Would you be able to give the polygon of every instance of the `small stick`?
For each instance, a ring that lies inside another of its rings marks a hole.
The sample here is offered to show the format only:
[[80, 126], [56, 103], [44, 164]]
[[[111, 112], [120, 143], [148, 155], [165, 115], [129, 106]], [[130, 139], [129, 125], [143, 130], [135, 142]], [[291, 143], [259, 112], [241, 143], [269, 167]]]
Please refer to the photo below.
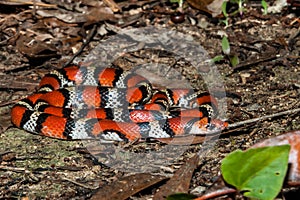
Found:
[[113, 12], [117, 12], [121, 11], [121, 8], [117, 5], [119, 4], [117, 4], [112, 0], [104, 0], [104, 3], [109, 6], [112, 10]]
[[91, 31], [87, 37], [86, 40], [81, 47], [72, 57], [67, 63], [65, 63], [64, 67], [65, 67], [71, 63], [72, 63], [75, 58], [76, 57], [80, 54], [81, 54], [85, 47], [86, 47], [93, 37], [96, 31], [98, 26], [96, 25], [94, 25]]
[[248, 124], [264, 120], [272, 118], [281, 116], [285, 115], [292, 114], [299, 112], [300, 112], [300, 108], [296, 108], [296, 109], [289, 110], [273, 114], [267, 115], [260, 117], [256, 118], [243, 121], [234, 123], [233, 124], [229, 124], [228, 127], [229, 128], [234, 128]]
[[213, 198], [222, 196], [237, 192], [237, 190], [233, 188], [225, 187], [218, 189], [214, 191], [210, 192], [199, 197], [192, 200], [204, 200], [211, 199]]
[[0, 166], [0, 170], [4, 170], [16, 172], [20, 172], [29, 173], [30, 171], [24, 168], [12, 167], [1, 165]]
[[233, 71], [234, 72], [236, 72], [246, 68], [262, 62], [264, 62], [277, 59], [280, 58], [280, 55], [274, 55], [275, 53], [273, 54], [267, 54], [262, 57], [257, 59], [258, 60], [253, 61], [249, 60], [251, 61], [247, 61], [244, 63], [242, 63], [234, 68]]
[[79, 186], [81, 186], [81, 187], [94, 190], [99, 188], [100, 187], [95, 187], [83, 184], [75, 181], [68, 178], [62, 177], [64, 178], [60, 178], [64, 181], [67, 181]]
[[53, 8], [57, 8], [57, 5], [51, 4], [42, 3], [33, 1], [21, 1], [21, 2], [17, 0], [9, 0], [13, 3], [22, 3], [24, 5], [34, 5], [44, 7]]

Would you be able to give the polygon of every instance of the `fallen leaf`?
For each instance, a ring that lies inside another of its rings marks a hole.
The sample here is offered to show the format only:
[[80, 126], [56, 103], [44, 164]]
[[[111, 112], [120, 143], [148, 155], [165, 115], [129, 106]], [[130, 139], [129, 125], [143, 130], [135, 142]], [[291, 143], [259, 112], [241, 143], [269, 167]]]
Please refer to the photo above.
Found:
[[298, 130], [296, 131], [288, 132], [284, 134], [263, 141], [252, 146], [252, 148], [270, 146], [275, 146], [289, 144], [291, 147], [289, 154], [289, 161], [290, 166], [287, 177], [287, 181], [288, 185], [295, 186], [299, 186], [300, 184], [300, 152], [299, 154], [300, 148], [300, 131]]
[[221, 14], [222, 12], [222, 8], [221, 10], [222, 5], [225, 0], [187, 0], [188, 3], [192, 6], [199, 10], [206, 12], [210, 14], [214, 17], [215, 17]]
[[40, 6], [43, 7], [55, 8], [58, 6], [51, 4], [47, 4], [33, 1], [23, 0], [1, 0], [0, 3], [0, 4], [7, 5], [17, 6], [30, 5]]
[[[251, 147], [252, 148], [271, 146], [275, 146], [288, 144], [290, 145], [290, 149], [288, 163], [290, 164], [289, 167], [286, 177], [287, 184], [291, 186], [299, 186], [300, 184], [300, 156], [299, 152], [300, 148], [300, 131], [294, 131], [292, 132], [288, 132], [279, 136], [264, 140], [261, 142], [256, 144]], [[235, 191], [234, 187], [230, 188], [224, 184], [223, 180], [220, 176], [218, 180], [218, 181], [213, 184], [204, 194], [196, 199], [194, 200], [204, 200], [209, 199], [228, 194], [236, 192]]]
[[87, 22], [86, 20], [85, 26], [95, 23], [96, 23], [107, 20], [111, 20], [115, 19], [114, 15], [112, 11], [109, 7], [95, 7], [90, 10], [86, 16]]
[[167, 179], [166, 177], [157, 175], [154, 175], [143, 173], [139, 174], [136, 174], [129, 176], [124, 177], [117, 181], [116, 181], [109, 185], [103, 187], [97, 190], [95, 194], [92, 196], [91, 200], [109, 200], [113, 199], [116, 200], [127, 199], [131, 196], [142, 190], [147, 188], [164, 180]]
[[168, 196], [175, 193], [187, 193], [189, 189], [190, 183], [194, 170], [197, 168], [199, 160], [199, 155], [195, 155], [187, 161], [186, 162], [181, 168], [177, 170], [171, 179], [164, 185], [160, 188], [158, 192], [154, 195], [153, 199], [160, 200], [164, 200]]
[[166, 144], [175, 145], [184, 145], [199, 144], [203, 143], [205, 141], [212, 140], [210, 139], [215, 139], [219, 137], [219, 135], [214, 136], [202, 135], [185, 135], [183, 136], [171, 138], [158, 138], [152, 139]]
[[46, 18], [47, 17], [54, 17], [66, 23], [71, 23], [69, 24], [78, 23], [83, 23], [87, 21], [86, 14], [78, 13], [69, 11], [61, 10], [37, 10], [36, 13], [41, 16]]
[[15, 160], [16, 160], [16, 153], [14, 152], [5, 152], [1, 154], [0, 155], [0, 162], [1, 160], [4, 161], [9, 162]]
[[114, 15], [111, 9], [108, 7], [98, 6], [100, 7], [95, 7], [89, 8], [84, 10], [84, 12], [74, 12], [66, 10], [59, 9], [55, 10], [37, 10], [37, 14], [43, 17], [53, 17], [66, 23], [72, 24], [85, 23], [89, 24], [98, 22], [110, 19], [110, 20], [114, 20]]
[[18, 39], [16, 43], [16, 48], [17, 46], [18, 51], [30, 58], [44, 58], [57, 57], [58, 55], [58, 51], [54, 45], [45, 43], [46, 42], [38, 41], [30, 37], [27, 37], [23, 35], [21, 35]]
[[121, 8], [117, 5], [119, 4], [117, 4], [112, 0], [103, 0], [105, 4], [106, 4], [111, 8], [113, 12], [117, 12], [121, 11]]
[[231, 153], [225, 157], [222, 161], [221, 167], [222, 175], [225, 181], [229, 184], [233, 186], [243, 193], [243, 195], [250, 198], [259, 199], [273, 199], [277, 196], [280, 191], [282, 187], [287, 170], [288, 166], [288, 154], [290, 149], [290, 145], [283, 145], [281, 146], [273, 146], [256, 148], [252, 148], [245, 151], [238, 150]]

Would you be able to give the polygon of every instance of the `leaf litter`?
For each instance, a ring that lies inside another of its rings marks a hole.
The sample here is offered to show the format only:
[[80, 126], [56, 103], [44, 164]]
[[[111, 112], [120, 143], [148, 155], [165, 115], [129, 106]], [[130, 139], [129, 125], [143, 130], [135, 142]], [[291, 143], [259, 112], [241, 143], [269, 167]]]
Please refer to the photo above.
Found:
[[[106, 37], [113, 33], [110, 25], [121, 27], [164, 24], [166, 26], [192, 36], [206, 49], [211, 57], [222, 54], [221, 38], [217, 30], [224, 30], [224, 26], [220, 25], [206, 15], [201, 14], [195, 9], [188, 8], [188, 14], [184, 23], [175, 25], [169, 20], [175, 6], [168, 2], [142, 1], [138, 3], [126, 2], [116, 2], [120, 9], [116, 9], [112, 4], [96, 1], [84, 1], [80, 3], [65, 3], [61, 1], [49, 1], [21, 2], [3, 1], [1, 5], [0, 20], [1, 24], [0, 47], [0, 68], [1, 104], [6, 106], [34, 91], [34, 86], [43, 75], [54, 68], [63, 66], [73, 54], [79, 51], [93, 25], [97, 24], [97, 29], [93, 39], [82, 53], [86, 55], [98, 44], [96, 40]], [[226, 60], [221, 62], [218, 67], [224, 78], [227, 91], [237, 94], [241, 99], [231, 98], [227, 99], [228, 106], [227, 117], [230, 123], [241, 121], [299, 107], [299, 43], [295, 42], [298, 36], [299, 22], [295, 21], [296, 17], [287, 17], [289, 10], [285, 7], [280, 15], [270, 15], [266, 18], [262, 16], [257, 8], [250, 1], [249, 10], [240, 18], [235, 16], [231, 26], [226, 30], [230, 43], [231, 51], [237, 54], [241, 62], [234, 70]], [[105, 167], [88, 154], [75, 151], [81, 148], [80, 142], [59, 141], [32, 135], [16, 129], [10, 129], [6, 132], [9, 122], [9, 117], [0, 118], [1, 136], [0, 152], [1, 158], [1, 197], [58, 198], [62, 199], [91, 197], [96, 188], [104, 187], [108, 183], [112, 183], [129, 174]], [[221, 159], [230, 152], [236, 149], [245, 149], [264, 138], [272, 137], [286, 131], [299, 129], [299, 118], [297, 114], [290, 115], [263, 121], [231, 131], [230, 136], [223, 136], [217, 142], [211, 153], [202, 158], [192, 177], [189, 188], [192, 189], [200, 186], [207, 187], [213, 183], [218, 174]], [[159, 174], [168, 177], [181, 166], [188, 163], [186, 159], [201, 149], [201, 144], [196, 144], [191, 146], [183, 157], [178, 162], [159, 172]], [[142, 190], [136, 195], [129, 197], [133, 199], [152, 198], [155, 190]], [[132, 147], [135, 151], [144, 151], [148, 144], [138, 144]], [[198, 21], [206, 21], [208, 25], [204, 29], [196, 24], [192, 25], [193, 20]], [[1, 116], [9, 116], [9, 109], [1, 106], [0, 111]], [[240, 72], [250, 74], [245, 80], [241, 81]], [[155, 188], [159, 188], [161, 183], [155, 183]], [[13, 155], [11, 159], [6, 158], [8, 154]], [[149, 143], [154, 147], [161, 144]], [[271, 59], [269, 55], [279, 55]], [[23, 80], [10, 82], [12, 80]]]

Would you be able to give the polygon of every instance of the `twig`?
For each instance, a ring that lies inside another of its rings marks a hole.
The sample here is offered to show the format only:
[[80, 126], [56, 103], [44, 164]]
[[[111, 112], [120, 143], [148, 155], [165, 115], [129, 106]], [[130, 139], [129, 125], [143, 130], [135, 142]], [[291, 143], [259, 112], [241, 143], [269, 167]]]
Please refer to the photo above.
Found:
[[72, 63], [75, 58], [80, 54], [81, 54], [85, 47], [86, 47], [93, 37], [97, 29], [97, 25], [95, 24], [91, 30], [91, 31], [87, 37], [86, 40], [81, 47], [72, 57], [67, 63], [65, 63], [64, 67], [65, 67], [71, 63]]
[[244, 69], [250, 66], [251, 66], [255, 65], [259, 63], [268, 61], [273, 60], [280, 58], [280, 55], [276, 55], [272, 54], [273, 55], [264, 55], [264, 57], [258, 58], [258, 59], [254, 61], [250, 60], [243, 63], [239, 65], [233, 69], [233, 72], [236, 72]]
[[0, 170], [4, 170], [17, 172], [21, 172], [30, 173], [30, 171], [24, 168], [12, 167], [0, 165]]
[[38, 83], [15, 80], [12, 78], [9, 80], [5, 79], [5, 77], [4, 75], [0, 75], [0, 89], [5, 89], [10, 90], [8, 89], [19, 90], [32, 90], [38, 86]]
[[7, 5], [15, 5], [13, 4], [19, 5], [17, 4], [26, 5], [32, 5], [36, 4], [34, 5], [38, 6], [52, 8], [57, 8], [57, 5], [52, 4], [48, 4], [36, 2], [34, 1], [35, 2], [27, 1], [13, 0], [9, 0], [11, 1], [11, 4], [3, 2], [1, 2], [2, 4]]
[[37, 18], [36, 15], [36, 0], [33, 0], [33, 3], [32, 14], [35, 20]]
[[204, 200], [211, 199], [213, 198], [222, 196], [237, 192], [237, 190], [233, 188], [225, 187], [220, 189], [219, 189], [211, 192], [207, 194], [205, 194], [199, 197], [194, 199], [195, 200]]
[[117, 12], [121, 11], [121, 8], [117, 5], [119, 4], [117, 4], [112, 0], [104, 0], [104, 3], [109, 6], [112, 10], [113, 12]]
[[234, 123], [233, 124], [229, 124], [228, 127], [229, 128], [234, 128], [248, 124], [264, 120], [272, 118], [281, 116], [286, 115], [293, 114], [299, 112], [300, 112], [300, 108], [296, 108], [296, 109], [289, 110], [273, 114], [267, 115], [260, 117], [256, 118], [243, 121]]
[[68, 178], [62, 178], [62, 180], [70, 182], [74, 184], [85, 188], [94, 190], [100, 188], [98, 187], [94, 187], [80, 183], [75, 181]]
[[1, 102], [0, 104], [0, 108], [3, 107], [8, 106], [12, 104], [14, 104], [21, 100], [22, 98], [18, 99], [5, 102]]
[[293, 48], [291, 47], [296, 43], [296, 39], [300, 34], [300, 26], [297, 31], [295, 33], [291, 34], [289, 38], [288, 39], [288, 44], [289, 48]]

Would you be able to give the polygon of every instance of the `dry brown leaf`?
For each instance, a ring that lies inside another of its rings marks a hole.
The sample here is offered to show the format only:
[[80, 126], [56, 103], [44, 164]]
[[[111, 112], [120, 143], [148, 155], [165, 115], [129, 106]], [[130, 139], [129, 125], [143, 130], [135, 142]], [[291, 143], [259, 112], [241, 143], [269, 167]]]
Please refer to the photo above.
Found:
[[160, 182], [161, 181], [166, 179], [166, 177], [162, 176], [148, 174], [144, 173], [140, 173], [142, 174], [136, 174], [129, 176], [124, 177], [119, 180], [114, 182], [111, 184], [101, 188], [92, 196], [91, 200], [110, 200], [112, 199], [117, 200], [126, 199], [140, 191]]
[[28, 5], [34, 5], [38, 6], [47, 7], [56, 8], [56, 5], [51, 4], [47, 4], [35, 1], [25, 0], [1, 0], [0, 3], [0, 4], [7, 5], [19, 6]]
[[166, 184], [162, 186], [156, 194], [155, 194], [153, 199], [159, 200], [163, 200], [169, 195], [176, 193], [187, 193], [189, 189], [190, 183], [194, 170], [197, 168], [199, 160], [199, 155], [195, 155], [187, 161], [186, 162], [180, 169], [176, 171], [174, 175]]
[[51, 28], [55, 28], [59, 27], [57, 28], [66, 27], [75, 27], [79, 25], [75, 24], [66, 23], [54, 17], [51, 17], [47, 18], [43, 18], [43, 21], [45, 25], [46, 23], [47, 27]]
[[83, 23], [87, 21], [87, 19], [86, 14], [79, 13], [63, 10], [37, 10], [36, 13], [41, 16], [44, 17], [54, 17], [66, 23]]
[[109, 7], [95, 7], [90, 10], [86, 16], [87, 22], [84, 24], [87, 25], [95, 23], [102, 21], [108, 20], [112, 20], [114, 19], [114, 15], [112, 11]]
[[91, 24], [94, 23], [110, 19], [114, 19], [114, 15], [112, 11], [109, 7], [105, 7], [102, 6], [98, 7], [94, 7], [85, 9], [84, 12], [74, 12], [60, 9], [54, 10], [37, 10], [36, 13], [41, 16], [44, 17], [53, 17], [58, 19], [66, 23], [72, 24], [85, 23]]
[[192, 6], [199, 10], [206, 12], [210, 14], [214, 17], [215, 17], [221, 14], [222, 13], [222, 9], [221, 8], [224, 1], [227, 1], [225, 0], [187, 0], [188, 3]]
[[103, 0], [105, 3], [107, 5], [111, 8], [113, 12], [117, 12], [121, 11], [121, 8], [117, 5], [119, 4], [117, 4], [112, 0]]
[[214, 136], [200, 135], [186, 135], [186, 136], [170, 138], [160, 138], [154, 139], [163, 143], [174, 145], [184, 145], [199, 144], [214, 138]]
[[287, 175], [288, 179], [287, 180], [288, 185], [295, 186], [299, 186], [300, 184], [300, 135], [300, 131], [291, 131], [293, 132], [288, 132], [284, 134], [268, 139], [256, 144], [250, 148], [262, 147], [269, 146], [274, 146], [281, 145], [290, 144], [291, 147], [289, 157], [289, 161], [290, 167]]
[[18, 50], [20, 52], [28, 57], [33, 58], [43, 58], [56, 57], [58, 56], [57, 52], [58, 50], [56, 49], [54, 45], [49, 44], [39, 41], [32, 39], [34, 38], [23, 36], [25, 35], [21, 35], [16, 42], [16, 47]]

